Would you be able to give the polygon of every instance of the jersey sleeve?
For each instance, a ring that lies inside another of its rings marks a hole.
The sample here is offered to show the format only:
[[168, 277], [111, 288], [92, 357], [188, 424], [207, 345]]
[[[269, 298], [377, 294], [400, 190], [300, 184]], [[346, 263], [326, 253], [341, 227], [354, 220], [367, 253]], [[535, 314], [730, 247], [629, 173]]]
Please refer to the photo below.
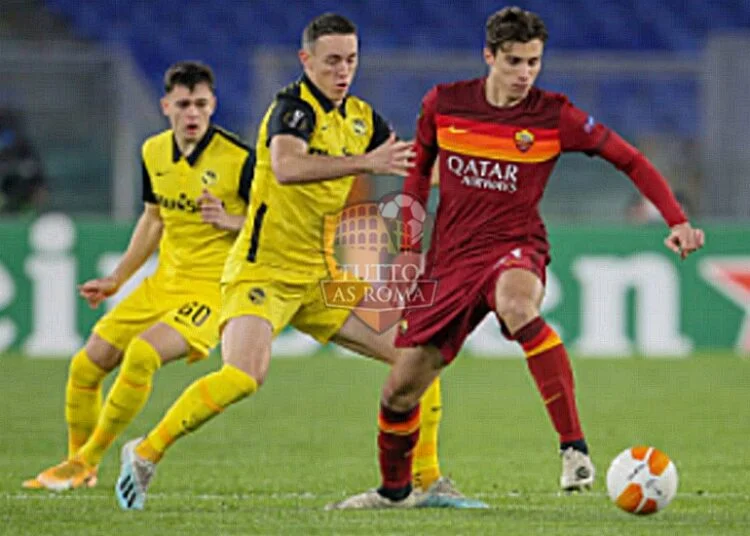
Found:
[[[427, 206], [434, 163], [438, 153], [436, 121], [436, 115], [438, 92], [437, 88], [433, 88], [423, 99], [417, 122], [415, 150], [416, 154], [414, 167], [410, 170], [404, 181], [403, 192], [414, 199], [423, 207]], [[405, 223], [400, 247], [401, 251], [421, 251], [422, 246], [421, 241], [418, 237], [412, 237], [410, 233], [410, 226]]]
[[666, 180], [647, 158], [634, 147], [629, 144], [613, 131], [607, 137], [598, 152], [599, 156], [612, 164], [627, 175], [642, 194], [655, 205], [666, 222], [670, 227], [687, 221], [687, 217], [668, 184]]
[[609, 129], [596, 121], [593, 117], [566, 100], [562, 107], [559, 128], [562, 152], [583, 152], [591, 156], [597, 154], [609, 135]]
[[372, 115], [373, 127], [373, 133], [371, 139], [367, 148], [366, 147], [366, 152], [370, 152], [378, 147], [386, 141], [390, 135], [392, 130], [386, 120], [373, 109]]
[[438, 88], [434, 86], [423, 98], [419, 114], [417, 119], [416, 138], [417, 142], [431, 153], [437, 154], [437, 135], [436, 116], [437, 110]]
[[254, 168], [256, 159], [255, 156], [255, 151], [249, 150], [241, 171], [238, 189], [238, 194], [245, 202], [249, 204], [249, 196], [254, 174]]
[[156, 204], [157, 200], [154, 193], [150, 176], [144, 160], [142, 160], [142, 179], [143, 183], [142, 190], [142, 200], [147, 203], [151, 203]]
[[275, 135], [285, 134], [294, 136], [308, 142], [314, 130], [315, 124], [315, 113], [311, 105], [299, 98], [286, 95], [280, 95], [277, 99], [268, 121], [266, 145], [270, 145], [271, 140]]

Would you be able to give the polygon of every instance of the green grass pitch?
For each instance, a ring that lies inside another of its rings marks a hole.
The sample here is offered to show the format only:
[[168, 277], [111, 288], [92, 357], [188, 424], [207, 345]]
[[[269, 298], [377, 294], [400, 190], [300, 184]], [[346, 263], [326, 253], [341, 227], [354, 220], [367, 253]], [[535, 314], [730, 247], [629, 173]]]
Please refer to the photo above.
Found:
[[[365, 360], [324, 355], [306, 359], [275, 359], [267, 384], [253, 399], [239, 404], [172, 448], [159, 468], [144, 512], [120, 512], [112, 493], [120, 447], [125, 440], [146, 432], [191, 379], [218, 366], [217, 356], [197, 365], [171, 364], [158, 373], [153, 394], [144, 411], [104, 459], [98, 488], [60, 494], [21, 490], [21, 481], [62, 458], [66, 447], [63, 402], [67, 362], [59, 360], [31, 360], [12, 355], [0, 357], [0, 535], [82, 535], [331, 534], [488, 534], [663, 535], [750, 534], [750, 361], [726, 355], [701, 355], [685, 360], [574, 360], [581, 414], [598, 473], [594, 492], [568, 496], [556, 493], [560, 469], [555, 436], [522, 361], [461, 358], [443, 375], [444, 416], [440, 447], [442, 467], [467, 494], [481, 498], [493, 507], [485, 511], [422, 510], [373, 512], [325, 512], [324, 504], [376, 485], [376, 416], [378, 393], [386, 372], [385, 367]], [[609, 461], [625, 447], [646, 443], [664, 450], [675, 460], [680, 476], [679, 494], [668, 510], [643, 519], [620, 512], [605, 496], [604, 477]]]

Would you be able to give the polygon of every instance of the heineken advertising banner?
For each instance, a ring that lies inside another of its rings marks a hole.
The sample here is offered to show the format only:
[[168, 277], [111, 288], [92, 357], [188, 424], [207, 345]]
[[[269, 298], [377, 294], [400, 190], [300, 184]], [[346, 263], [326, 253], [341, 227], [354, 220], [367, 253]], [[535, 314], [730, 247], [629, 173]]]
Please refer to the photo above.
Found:
[[[544, 316], [557, 328], [572, 351], [578, 356], [623, 358], [633, 355], [682, 357], [696, 350], [735, 350], [739, 353], [750, 353], [750, 226], [707, 226], [707, 248], [683, 262], [664, 248], [665, 227], [657, 225], [652, 227], [586, 226], [553, 226], [550, 230], [553, 261], [549, 268], [547, 293], [543, 306]], [[49, 214], [27, 223], [0, 223], [0, 352], [18, 352], [37, 357], [68, 356], [82, 344], [101, 311], [92, 311], [77, 295], [76, 285], [84, 280], [108, 274], [128, 244], [132, 225], [73, 220], [63, 214]], [[489, 357], [520, 356], [517, 346], [504, 340], [494, 318], [489, 317], [468, 340], [464, 350], [473, 355]], [[275, 355], [298, 356], [316, 353], [320, 347], [310, 338], [288, 329], [275, 343]], [[153, 260], [106, 305], [110, 308], [154, 268]]]

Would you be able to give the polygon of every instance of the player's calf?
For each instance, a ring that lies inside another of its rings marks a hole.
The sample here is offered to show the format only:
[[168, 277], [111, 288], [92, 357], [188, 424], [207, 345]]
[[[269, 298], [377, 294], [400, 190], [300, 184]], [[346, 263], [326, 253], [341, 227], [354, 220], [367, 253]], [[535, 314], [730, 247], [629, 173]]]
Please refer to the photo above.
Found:
[[102, 384], [109, 370], [103, 368], [93, 360], [85, 348], [74, 355], [70, 362], [68, 379], [66, 387], [65, 417], [68, 424], [68, 456], [72, 457], [89, 438], [97, 423], [102, 405]]
[[559, 436], [560, 449], [563, 454], [563, 473], [560, 486], [564, 489], [583, 489], [592, 486], [594, 475], [594, 469], [588, 454], [588, 449], [584, 438], [576, 404], [573, 373], [565, 347], [556, 332], [542, 318], [537, 317], [520, 329], [515, 335], [515, 339], [520, 343], [526, 355], [528, 368], [537, 386], [550, 419]]

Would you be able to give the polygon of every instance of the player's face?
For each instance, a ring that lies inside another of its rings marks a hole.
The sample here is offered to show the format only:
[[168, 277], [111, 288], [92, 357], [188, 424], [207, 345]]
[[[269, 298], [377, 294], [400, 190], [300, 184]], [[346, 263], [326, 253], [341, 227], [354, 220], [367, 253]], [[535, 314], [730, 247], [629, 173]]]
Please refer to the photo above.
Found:
[[540, 71], [544, 45], [541, 40], [536, 39], [526, 43], [516, 42], [504, 43], [493, 55], [489, 49], [485, 48], [484, 53], [485, 60], [490, 69], [489, 76], [493, 78], [494, 82], [503, 92], [510, 101], [517, 101], [523, 99], [528, 93], [533, 85]]
[[332, 101], [337, 104], [343, 100], [348, 92], [354, 77], [358, 62], [358, 43], [357, 36], [353, 34], [346, 35], [326, 35], [317, 39], [310, 50], [300, 50], [300, 57], [306, 73], [313, 83]]
[[193, 143], [198, 141], [203, 137], [207, 130], [216, 106], [216, 99], [208, 84], [203, 83], [195, 85], [192, 91], [186, 86], [178, 85], [174, 86], [171, 92], [164, 96], [161, 101], [163, 114], [168, 118], [175, 135], [180, 142], [187, 143]]

